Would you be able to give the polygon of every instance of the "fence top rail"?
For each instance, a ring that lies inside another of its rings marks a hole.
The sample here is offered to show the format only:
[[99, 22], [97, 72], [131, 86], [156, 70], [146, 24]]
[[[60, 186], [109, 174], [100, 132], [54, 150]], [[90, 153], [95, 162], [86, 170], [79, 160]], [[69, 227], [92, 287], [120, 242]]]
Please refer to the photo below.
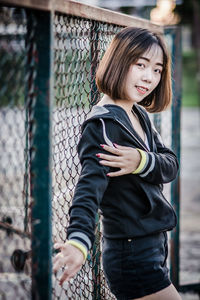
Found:
[[122, 26], [132, 26], [146, 28], [158, 32], [163, 33], [163, 27], [159, 25], [153, 23], [148, 20], [136, 17], [130, 16], [125, 14], [112, 11], [106, 9], [84, 4], [76, 1], [66, 0], [0, 0], [0, 4], [12, 6], [24, 7], [26, 8], [42, 10], [49, 11], [54, 11], [66, 14], [68, 14], [85, 18], [103, 22], [110, 23]]

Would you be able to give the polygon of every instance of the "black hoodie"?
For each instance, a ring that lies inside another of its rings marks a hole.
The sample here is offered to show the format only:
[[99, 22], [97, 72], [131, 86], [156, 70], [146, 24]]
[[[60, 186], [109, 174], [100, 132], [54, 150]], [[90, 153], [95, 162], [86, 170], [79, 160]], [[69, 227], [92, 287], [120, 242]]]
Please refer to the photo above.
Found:
[[[99, 208], [102, 215], [103, 235], [108, 238], [116, 239], [131, 238], [147, 235], [164, 231], [171, 230], [176, 226], [176, 216], [174, 210], [170, 204], [165, 198], [162, 192], [162, 185], [175, 179], [178, 171], [178, 162], [174, 153], [162, 143], [160, 136], [152, 124], [146, 111], [140, 105], [134, 105], [133, 110], [137, 115], [146, 134], [149, 146], [149, 149], [134, 129], [128, 116], [124, 109], [116, 105], [109, 104], [102, 106], [94, 106], [88, 118], [82, 125], [82, 135], [78, 147], [78, 152], [82, 168], [81, 174], [75, 190], [73, 201], [70, 211], [70, 223], [67, 230], [68, 239], [72, 239], [81, 243], [89, 250], [94, 242], [96, 215]], [[111, 171], [116, 171], [116, 168], [110, 168], [99, 163], [99, 159], [95, 154], [105, 152], [99, 144], [104, 144], [113, 145], [113, 143], [131, 147], [138, 148], [144, 151], [146, 158], [145, 164], [138, 174], [129, 174], [121, 176], [109, 178], [106, 174]]]

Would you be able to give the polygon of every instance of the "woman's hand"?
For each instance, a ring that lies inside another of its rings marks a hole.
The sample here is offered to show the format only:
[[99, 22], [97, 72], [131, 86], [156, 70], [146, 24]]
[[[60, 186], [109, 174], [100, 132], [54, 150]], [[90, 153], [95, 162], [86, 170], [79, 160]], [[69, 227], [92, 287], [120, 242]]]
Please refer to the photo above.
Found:
[[65, 243], [56, 243], [54, 246], [55, 249], [60, 249], [61, 252], [58, 253], [53, 260], [53, 272], [57, 272], [61, 267], [65, 267], [65, 269], [60, 279], [60, 285], [62, 285], [64, 281], [67, 281], [74, 277], [76, 274], [81, 268], [84, 262], [84, 256], [82, 252], [77, 248], [72, 245]]
[[112, 177], [120, 176], [122, 175], [129, 174], [135, 171], [139, 165], [141, 160], [141, 156], [138, 150], [134, 148], [130, 147], [123, 146], [115, 144], [113, 145], [116, 147], [112, 147], [107, 145], [101, 145], [103, 149], [113, 154], [114, 155], [110, 155], [101, 153], [96, 154], [96, 156], [103, 160], [98, 161], [103, 165], [111, 167], [119, 168], [120, 170], [115, 172], [111, 172], [107, 174], [107, 176]]

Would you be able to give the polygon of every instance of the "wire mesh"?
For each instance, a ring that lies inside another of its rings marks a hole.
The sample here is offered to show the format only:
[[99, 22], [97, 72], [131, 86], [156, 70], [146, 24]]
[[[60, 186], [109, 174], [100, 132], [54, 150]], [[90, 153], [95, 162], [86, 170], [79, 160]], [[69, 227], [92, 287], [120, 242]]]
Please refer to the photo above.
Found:
[[33, 44], [31, 40], [31, 35], [27, 38], [27, 19], [25, 10], [5, 7], [0, 7], [0, 109], [0, 199], [0, 273], [0, 299], [30, 299], [31, 280], [30, 243], [29, 208], [30, 202], [29, 180], [30, 150], [29, 140], [31, 121], [30, 111], [31, 87], [31, 79], [34, 73], [34, 66], [29, 59], [29, 51], [33, 51]]
[[[72, 201], [74, 188], [80, 174], [80, 167], [76, 149], [80, 136], [80, 127], [90, 110], [93, 104], [99, 99], [100, 95], [96, 88], [95, 81], [95, 73], [99, 61], [113, 37], [121, 28], [121, 27], [82, 18], [56, 13], [54, 20], [54, 37], [55, 35], [54, 56], [55, 96], [53, 118], [53, 236], [56, 241], [66, 241], [66, 228], [69, 220], [68, 211]], [[109, 290], [106, 284], [101, 265], [100, 222], [97, 226], [96, 242], [85, 264], [82, 269], [75, 278], [61, 288], [58, 284], [59, 272], [55, 278], [53, 294], [55, 299], [73, 299], [114, 299]]]

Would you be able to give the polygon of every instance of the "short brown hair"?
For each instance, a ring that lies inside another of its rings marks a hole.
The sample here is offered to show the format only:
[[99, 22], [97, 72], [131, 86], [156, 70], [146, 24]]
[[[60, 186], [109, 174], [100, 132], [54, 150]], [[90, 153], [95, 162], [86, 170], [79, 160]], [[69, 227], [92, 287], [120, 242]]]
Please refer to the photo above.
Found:
[[150, 112], [159, 112], [168, 107], [171, 102], [172, 91], [171, 88], [171, 64], [169, 55], [164, 42], [159, 34], [150, 31], [146, 29], [131, 27], [126, 27], [115, 36], [106, 52], [105, 53], [98, 67], [96, 75], [96, 81], [99, 91], [110, 96], [113, 100], [122, 99], [127, 99], [125, 88], [125, 84], [128, 71], [131, 65], [137, 62], [137, 61], [152, 45], [156, 44], [161, 47], [163, 54], [163, 70], [161, 74], [161, 79], [158, 85], [153, 92], [143, 99], [139, 104], [145, 107]]

